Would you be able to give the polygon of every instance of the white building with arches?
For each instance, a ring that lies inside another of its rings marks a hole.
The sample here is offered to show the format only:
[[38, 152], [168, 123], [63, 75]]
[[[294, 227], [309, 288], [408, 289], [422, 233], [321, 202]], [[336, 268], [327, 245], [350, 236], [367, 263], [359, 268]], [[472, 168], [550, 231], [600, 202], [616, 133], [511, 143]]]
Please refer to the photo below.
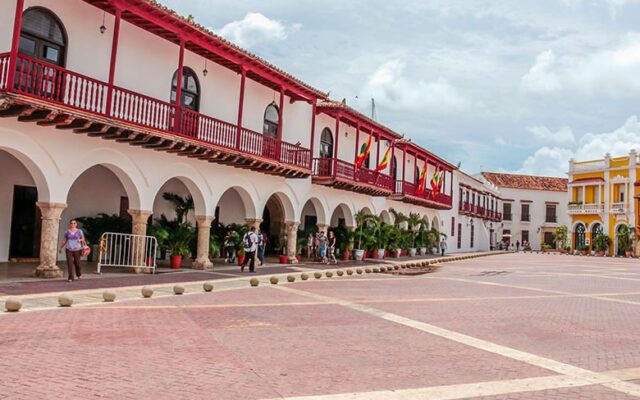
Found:
[[[326, 94], [149, 0], [9, 0], [0, 19], [0, 200], [0, 260], [39, 258], [38, 276], [59, 277], [57, 245], [70, 219], [104, 213], [132, 218], [132, 233], [145, 234], [149, 217], [173, 212], [162, 196], [165, 191], [194, 198], [194, 212], [189, 217], [198, 227], [198, 244], [207, 244], [211, 222], [257, 224], [274, 234], [287, 233], [287, 254], [294, 259], [297, 228], [312, 223], [323, 229], [341, 224], [353, 228], [355, 212], [364, 209], [390, 222], [389, 208], [424, 215], [436, 226], [441, 226], [441, 213], [451, 209], [455, 192], [454, 166], [345, 104], [329, 100]], [[416, 190], [423, 171], [427, 183], [436, 172], [444, 176], [441, 193]], [[193, 268], [212, 268], [207, 245], [199, 245]], [[362, 146], [370, 148], [362, 167], [355, 164]], [[390, 163], [381, 162], [388, 150]]]

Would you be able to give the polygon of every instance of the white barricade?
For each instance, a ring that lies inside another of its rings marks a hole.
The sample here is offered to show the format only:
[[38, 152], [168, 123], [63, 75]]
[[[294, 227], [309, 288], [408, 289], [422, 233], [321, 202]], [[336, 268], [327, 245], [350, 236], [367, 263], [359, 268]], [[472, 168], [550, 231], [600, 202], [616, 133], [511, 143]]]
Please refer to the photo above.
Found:
[[113, 267], [151, 269], [154, 274], [156, 270], [156, 263], [157, 241], [155, 237], [148, 236], [106, 232], [102, 235], [99, 246], [100, 248], [97, 269], [97, 273], [101, 274], [101, 268], [107, 266]]

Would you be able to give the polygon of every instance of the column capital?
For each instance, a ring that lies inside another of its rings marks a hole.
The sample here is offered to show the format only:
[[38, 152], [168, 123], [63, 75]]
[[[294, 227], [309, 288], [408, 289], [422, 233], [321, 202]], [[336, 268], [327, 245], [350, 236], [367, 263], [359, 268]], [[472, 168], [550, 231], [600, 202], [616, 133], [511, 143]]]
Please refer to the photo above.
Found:
[[263, 221], [262, 219], [258, 218], [245, 218], [245, 222], [250, 225], [262, 223]]
[[297, 230], [297, 229], [300, 224], [300, 222], [294, 221], [285, 221], [286, 227], [289, 230]]
[[323, 232], [321, 231], [327, 232], [327, 231], [330, 227], [330, 225], [326, 224], [316, 224], [316, 228], [317, 227], [319, 232]]
[[153, 213], [153, 211], [146, 210], [142, 210], [128, 209], [127, 211], [128, 213], [132, 218], [134, 222], [142, 222], [146, 223], [148, 219]]
[[206, 228], [204, 227], [210, 228], [212, 223], [215, 218], [215, 216], [201, 215], [196, 215], [195, 218], [199, 228]]
[[67, 204], [63, 203], [36, 202], [37, 207], [40, 209], [42, 218], [44, 220], [60, 220], [61, 215], [63, 211], [67, 206]]

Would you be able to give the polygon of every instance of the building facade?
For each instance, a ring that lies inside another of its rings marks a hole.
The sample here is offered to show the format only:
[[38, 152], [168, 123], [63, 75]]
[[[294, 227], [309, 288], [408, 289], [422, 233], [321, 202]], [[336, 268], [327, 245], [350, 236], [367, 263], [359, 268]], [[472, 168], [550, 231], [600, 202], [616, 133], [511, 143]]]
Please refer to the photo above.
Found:
[[609, 251], [610, 255], [619, 255], [617, 235], [621, 227], [625, 225], [634, 227], [638, 226], [637, 215], [637, 197], [640, 192], [638, 178], [638, 157], [636, 151], [632, 150], [628, 155], [620, 157], [611, 157], [608, 153], [603, 159], [579, 162], [570, 159], [568, 177], [569, 175], [568, 213], [570, 217], [570, 234], [572, 250], [583, 246], [592, 247], [592, 240], [599, 233], [605, 233], [610, 237], [612, 242]]
[[447, 235], [447, 248], [452, 252], [487, 251], [497, 248], [498, 242], [502, 236], [502, 202], [498, 188], [490, 182], [480, 180], [459, 170], [455, 170], [453, 176], [455, 189], [453, 199], [454, 207], [449, 211], [444, 211], [442, 221], [445, 228], [440, 230]]
[[556, 228], [560, 226], [567, 226], [569, 222], [566, 199], [567, 193], [567, 179], [557, 178], [487, 172], [482, 172], [478, 178], [491, 183], [498, 187], [502, 201], [502, 235], [503, 241], [514, 247], [518, 243], [528, 242], [532, 250], [540, 250], [543, 243], [553, 248], [557, 247], [553, 235]]
[[[39, 258], [38, 276], [61, 276], [56, 264], [58, 240], [71, 219], [100, 213], [117, 214], [132, 219], [133, 234], [145, 234], [149, 218], [173, 212], [161, 195], [166, 192], [193, 197], [195, 211], [188, 218], [198, 226], [198, 243], [208, 244], [210, 223], [248, 223], [260, 227], [273, 237], [287, 238], [286, 251], [292, 262], [295, 258], [297, 229], [313, 223], [322, 229], [341, 224], [353, 228], [355, 213], [362, 210], [390, 221], [389, 208], [405, 213], [416, 212], [430, 220], [430, 226], [443, 228], [442, 212], [453, 208], [455, 166], [341, 102], [331, 101], [326, 94], [150, 0], [9, 0], [0, 16], [0, 117], [0, 169], [0, 262], [22, 258]], [[418, 190], [420, 175], [429, 182], [435, 174], [442, 176], [439, 193]], [[198, 246], [194, 268], [212, 268], [207, 245]]]

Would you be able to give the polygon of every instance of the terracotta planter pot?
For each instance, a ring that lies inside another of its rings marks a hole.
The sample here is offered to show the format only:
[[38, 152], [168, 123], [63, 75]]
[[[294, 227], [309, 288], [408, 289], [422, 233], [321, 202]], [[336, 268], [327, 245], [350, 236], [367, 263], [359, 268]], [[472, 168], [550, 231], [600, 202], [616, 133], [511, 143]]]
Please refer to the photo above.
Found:
[[588, 253], [585, 251], [580, 251], [580, 255], [583, 256], [584, 256]]
[[632, 252], [628, 250], [626, 251], [625, 252], [625, 256], [628, 257], [632, 257]]
[[604, 251], [599, 251], [598, 253], [597, 251], [597, 256], [600, 257], [604, 257], [605, 253]]
[[279, 258], [279, 263], [282, 264], [287, 264], [288, 262], [288, 256], [284, 255], [280, 255]]
[[351, 251], [347, 250], [345, 250], [342, 254], [342, 259], [343, 261], [347, 261], [350, 260], [351, 256]]
[[237, 259], [238, 261], [238, 265], [242, 265], [244, 262], [246, 255], [238, 255]]
[[296, 256], [297, 261], [300, 262], [302, 258], [299, 254], [298, 256]]
[[170, 267], [173, 269], [179, 269], [181, 268], [182, 260], [182, 256], [180, 255], [172, 255], [170, 259]]

